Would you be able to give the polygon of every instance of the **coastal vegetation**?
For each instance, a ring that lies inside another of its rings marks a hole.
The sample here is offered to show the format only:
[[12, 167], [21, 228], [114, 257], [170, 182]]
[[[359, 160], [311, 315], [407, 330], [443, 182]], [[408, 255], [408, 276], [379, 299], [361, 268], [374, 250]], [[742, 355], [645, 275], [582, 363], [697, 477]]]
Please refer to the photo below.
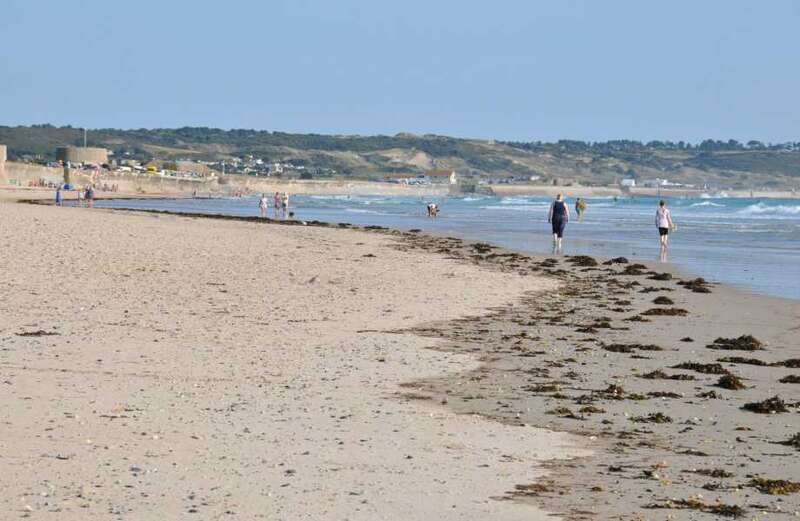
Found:
[[[494, 179], [500, 181], [552, 183], [555, 179], [564, 184], [607, 185], [628, 177], [637, 180], [664, 179], [677, 183], [738, 189], [769, 188], [796, 188], [800, 181], [800, 142], [769, 143], [753, 140], [745, 142], [708, 139], [695, 144], [684, 141], [654, 141], [616, 140], [601, 142], [562, 140], [555, 142], [510, 142], [408, 134], [366, 136], [348, 135], [299, 134], [243, 129], [226, 130], [202, 127], [184, 127], [173, 129], [92, 129], [87, 134], [87, 145], [109, 148], [117, 158], [174, 160], [185, 159], [216, 161], [248, 156], [259, 158], [266, 163], [277, 162], [303, 166], [313, 171], [326, 171], [349, 177], [378, 178], [394, 173], [420, 173], [433, 168], [455, 169], [460, 175]], [[83, 144], [84, 132], [81, 128], [44, 124], [28, 126], [0, 126], [0, 143], [8, 145], [11, 159], [53, 160], [56, 146]]]

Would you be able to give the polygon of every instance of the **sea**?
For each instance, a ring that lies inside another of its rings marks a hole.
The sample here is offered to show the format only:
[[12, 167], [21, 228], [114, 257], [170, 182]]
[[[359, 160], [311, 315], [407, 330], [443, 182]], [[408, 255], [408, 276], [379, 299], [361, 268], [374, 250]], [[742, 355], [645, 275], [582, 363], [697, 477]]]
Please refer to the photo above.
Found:
[[[688, 274], [733, 285], [750, 292], [800, 300], [800, 200], [730, 198], [719, 194], [697, 198], [666, 198], [678, 230], [670, 234], [668, 261]], [[415, 229], [489, 243], [519, 251], [552, 255], [552, 240], [547, 215], [551, 199], [538, 196], [442, 196], [438, 197], [335, 195], [292, 195], [290, 203], [296, 220], [383, 226], [404, 230]], [[562, 255], [623, 256], [633, 260], [660, 261], [658, 236], [654, 221], [658, 198], [597, 197], [586, 199], [588, 205], [582, 221], [578, 222], [574, 213], [574, 199], [567, 199], [573, 217], [565, 232]], [[238, 198], [185, 199], [98, 200], [97, 207], [159, 210], [241, 216], [258, 216], [258, 196]], [[437, 219], [426, 217], [426, 205], [432, 201], [441, 209]]]

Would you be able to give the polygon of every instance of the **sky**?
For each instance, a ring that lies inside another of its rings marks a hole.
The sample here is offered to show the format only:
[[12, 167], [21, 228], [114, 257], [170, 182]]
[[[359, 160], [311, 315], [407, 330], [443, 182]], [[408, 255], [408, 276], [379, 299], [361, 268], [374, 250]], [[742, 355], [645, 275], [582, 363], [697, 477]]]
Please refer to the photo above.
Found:
[[660, 1], [622, 0], [402, 0], [248, 0], [204, 1], [172, 0], [121, 2], [78, 0], [3, 0], [0, 21], [0, 125], [47, 123], [92, 128], [141, 128], [199, 126], [333, 134], [391, 134], [406, 132], [521, 141], [575, 139], [595, 141], [613, 139], [699, 141], [705, 138], [774, 141], [800, 141], [800, 1], [680, 0]]

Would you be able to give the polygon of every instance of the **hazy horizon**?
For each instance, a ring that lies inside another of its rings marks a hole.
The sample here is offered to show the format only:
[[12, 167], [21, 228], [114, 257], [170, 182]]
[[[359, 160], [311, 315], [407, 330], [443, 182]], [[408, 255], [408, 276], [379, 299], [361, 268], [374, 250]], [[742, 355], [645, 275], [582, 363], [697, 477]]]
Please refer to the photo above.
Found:
[[794, 65], [800, 42], [800, 4], [789, 0], [758, 4], [742, 1], [673, 2], [660, 5], [624, 0], [599, 3], [586, 1], [536, 2], [510, 1], [501, 5], [447, 0], [432, 4], [414, 0], [395, 6], [360, 0], [329, 3], [318, 1], [230, 1], [223, 6], [144, 0], [133, 6], [89, 1], [9, 0], [0, 23], [0, 95], [4, 103], [0, 124], [12, 126], [49, 123], [58, 126], [119, 129], [201, 127], [338, 135], [436, 134], [455, 137], [512, 141], [605, 141], [616, 139], [700, 142], [705, 139], [773, 142], [798, 141], [800, 73]]

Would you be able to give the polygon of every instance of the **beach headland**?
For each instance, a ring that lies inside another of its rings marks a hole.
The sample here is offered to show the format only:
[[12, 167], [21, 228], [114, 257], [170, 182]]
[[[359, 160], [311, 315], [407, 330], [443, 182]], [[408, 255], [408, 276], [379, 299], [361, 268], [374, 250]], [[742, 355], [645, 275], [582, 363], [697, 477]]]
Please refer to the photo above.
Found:
[[[44, 416], [12, 424], [6, 445], [15, 447], [22, 479], [8, 485], [5, 500], [24, 498], [37, 512], [46, 508], [34, 492], [46, 486], [35, 470], [65, 460], [58, 476], [68, 484], [52, 496], [91, 506], [119, 504], [140, 512], [235, 509], [243, 513], [253, 506], [276, 513], [345, 514], [358, 519], [412, 517], [531, 519], [537, 504], [568, 519], [695, 519], [699, 516], [791, 516], [800, 509], [797, 492], [798, 375], [800, 310], [797, 302], [748, 294], [653, 265], [579, 257], [535, 257], [451, 238], [382, 229], [339, 230], [343, 226], [268, 226], [258, 220], [13, 206], [4, 216], [17, 225], [4, 242], [56, 233], [66, 241], [88, 227], [98, 235], [56, 251], [58, 263], [28, 262], [6, 284], [16, 306], [3, 312], [4, 370], [15, 370], [5, 407], [12, 419], [31, 409]], [[90, 500], [67, 492], [96, 470], [98, 457], [104, 466]], [[235, 489], [245, 475], [264, 480], [270, 503], [249, 484], [253, 505]], [[72, 299], [46, 292], [61, 264], [79, 267], [60, 289]], [[194, 489], [188, 500], [141, 498], [166, 482], [176, 496]], [[29, 241], [13, 258], [40, 259], [39, 241]], [[98, 448], [97, 435], [82, 443], [89, 430], [120, 442]], [[34, 318], [28, 310], [48, 294], [47, 303]], [[100, 387], [109, 394], [84, 403]], [[247, 456], [268, 446], [260, 462]], [[49, 419], [60, 433], [42, 429]], [[47, 388], [47, 375], [59, 377]]]

